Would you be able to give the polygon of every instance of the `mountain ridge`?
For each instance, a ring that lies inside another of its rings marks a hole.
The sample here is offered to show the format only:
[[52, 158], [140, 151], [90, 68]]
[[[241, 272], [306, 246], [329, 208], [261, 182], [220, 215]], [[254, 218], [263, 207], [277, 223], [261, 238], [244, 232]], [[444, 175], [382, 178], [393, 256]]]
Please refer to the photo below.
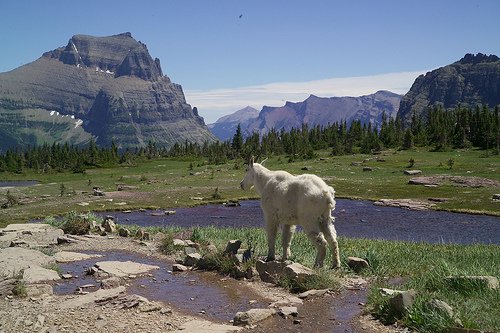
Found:
[[[261, 135], [265, 134], [272, 128], [289, 130], [294, 127], [299, 128], [304, 123], [312, 126], [344, 121], [350, 122], [358, 119], [365, 123], [369, 122], [376, 126], [381, 125], [382, 115], [385, 111], [387, 117], [395, 117], [399, 106], [399, 102], [402, 96], [388, 91], [381, 90], [372, 94], [355, 97], [348, 96], [338, 97], [319, 97], [312, 94], [303, 101], [297, 102], [286, 101], [284, 105], [279, 107], [263, 106], [257, 117], [240, 121], [243, 135], [248, 136], [255, 132]], [[230, 122], [225, 121], [242, 110], [238, 111], [232, 114], [219, 118], [216, 123], [210, 125], [211, 130], [219, 139], [224, 140], [232, 138], [238, 124], [236, 120]]]

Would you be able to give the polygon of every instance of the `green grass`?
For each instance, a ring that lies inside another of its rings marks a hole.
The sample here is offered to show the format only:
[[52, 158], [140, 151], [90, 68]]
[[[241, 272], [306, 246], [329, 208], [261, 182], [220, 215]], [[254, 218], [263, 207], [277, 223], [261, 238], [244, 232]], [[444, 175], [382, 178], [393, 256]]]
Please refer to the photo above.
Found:
[[[141, 162], [134, 166], [123, 166], [111, 168], [89, 169], [82, 173], [55, 173], [45, 174], [30, 172], [19, 174], [1, 173], [0, 180], [19, 180], [36, 179], [42, 183], [36, 186], [10, 189], [10, 194], [25, 203], [0, 210], [0, 227], [13, 223], [23, 223], [30, 219], [63, 214], [69, 211], [85, 212], [90, 211], [121, 210], [143, 208], [163, 208], [189, 206], [211, 202], [219, 202], [230, 199], [257, 198], [255, 191], [244, 192], [238, 187], [244, 173], [244, 168], [235, 168], [234, 160], [222, 165], [207, 165], [204, 160], [168, 158]], [[484, 151], [472, 150], [441, 152], [431, 152], [423, 149], [406, 151], [387, 151], [379, 155], [354, 155], [334, 157], [329, 155], [327, 151], [318, 152], [320, 158], [289, 163], [285, 156], [272, 157], [265, 163], [271, 170], [283, 169], [295, 174], [314, 173], [322, 177], [335, 188], [337, 197], [374, 200], [385, 198], [395, 199], [402, 198], [425, 200], [431, 197], [447, 198], [446, 202], [436, 204], [435, 209], [496, 215], [500, 217], [500, 204], [491, 200], [492, 194], [500, 192], [498, 187], [462, 187], [452, 183], [446, 183], [434, 188], [408, 185], [409, 176], [402, 174], [412, 157], [415, 161], [413, 168], [422, 170], [425, 176], [435, 175], [472, 176], [500, 181], [500, 159], [496, 156], [486, 156]], [[106, 197], [95, 197], [91, 195], [93, 186], [99, 186], [106, 192], [116, 192]], [[118, 184], [136, 186], [134, 190], [117, 192]], [[6, 200], [7, 189], [1, 189], [0, 202]], [[67, 194], [60, 196], [61, 183], [65, 185]], [[371, 166], [374, 170], [370, 172], [363, 172], [363, 166]], [[446, 164], [451, 158], [455, 161], [452, 170]], [[352, 166], [351, 162], [364, 162], [359, 166]], [[192, 197], [202, 197], [202, 201], [193, 200]], [[305, 166], [309, 167], [307, 171], [301, 170]]]

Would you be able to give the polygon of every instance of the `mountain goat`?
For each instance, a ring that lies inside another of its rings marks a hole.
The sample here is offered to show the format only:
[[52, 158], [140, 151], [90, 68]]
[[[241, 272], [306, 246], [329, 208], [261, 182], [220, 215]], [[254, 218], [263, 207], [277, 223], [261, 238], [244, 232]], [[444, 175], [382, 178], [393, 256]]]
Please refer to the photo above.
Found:
[[243, 190], [251, 189], [252, 185], [261, 197], [261, 205], [264, 215], [268, 244], [268, 250], [267, 261], [275, 260], [275, 247], [277, 231], [279, 224], [283, 226], [282, 244], [283, 248], [283, 260], [288, 259], [291, 254], [290, 250], [291, 240], [296, 225], [300, 225], [317, 250], [315, 262], [315, 267], [322, 267], [326, 253], [327, 243], [329, 244], [332, 254], [332, 268], [340, 268], [339, 250], [331, 211], [335, 208], [334, 189], [326, 184], [322, 179], [315, 175], [309, 174], [294, 176], [285, 171], [272, 171], [259, 164], [254, 162], [252, 157], [245, 176], [240, 185]]

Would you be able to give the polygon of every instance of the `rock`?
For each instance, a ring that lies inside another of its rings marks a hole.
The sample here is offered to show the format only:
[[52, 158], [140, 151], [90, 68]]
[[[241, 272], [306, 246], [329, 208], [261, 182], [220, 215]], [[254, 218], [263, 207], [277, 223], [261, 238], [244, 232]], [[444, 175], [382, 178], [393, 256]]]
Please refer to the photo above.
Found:
[[150, 239], [150, 233], [148, 232], [144, 232], [143, 235], [142, 240], [149, 241]]
[[349, 165], [354, 166], [358, 166], [362, 165], [362, 162], [358, 162], [354, 161]]
[[461, 284], [465, 283], [474, 284], [478, 284], [484, 288], [493, 289], [499, 289], [499, 283], [498, 279], [494, 276], [450, 276], [445, 278], [445, 282], [453, 286], [454, 285], [458, 287], [458, 288], [462, 288]]
[[291, 295], [278, 300], [274, 302], [269, 305], [269, 308], [279, 308], [285, 306], [290, 306], [301, 305], [303, 304], [303, 300], [295, 296]]
[[403, 171], [405, 175], [418, 175], [422, 173], [422, 171], [420, 170], [405, 170]]
[[364, 270], [369, 268], [370, 267], [367, 261], [361, 258], [355, 257], [348, 257], [348, 265], [354, 272], [359, 273]]
[[493, 194], [492, 196], [492, 200], [499, 201], [500, 201], [500, 194]]
[[303, 171], [307, 171], [311, 170], [311, 167], [309, 166], [305, 166], [300, 169]]
[[287, 265], [284, 269], [283, 271], [285, 275], [291, 279], [296, 281], [300, 283], [304, 282], [308, 279], [316, 275], [316, 272], [313, 270], [298, 263], [292, 263], [294, 264]]
[[61, 251], [56, 253], [55, 253], [53, 257], [56, 261], [58, 263], [66, 263], [76, 261], [85, 260], [93, 258], [102, 257], [102, 255], [96, 254], [88, 254], [73, 252], [65, 251]]
[[413, 185], [437, 186], [440, 184], [439, 183], [435, 178], [431, 177], [414, 177], [416, 178], [411, 178], [408, 182], [408, 184]]
[[152, 270], [159, 269], [158, 266], [149, 265], [130, 261], [101, 261], [103, 262], [98, 262], [94, 265], [101, 271], [107, 273], [112, 276], [122, 277], [126, 277], [132, 274], [143, 274], [148, 272]]
[[173, 245], [176, 247], [182, 246], [186, 246], [186, 244], [184, 240], [178, 239], [173, 239]]
[[119, 287], [121, 285], [121, 281], [119, 277], [115, 276], [105, 279], [102, 280], [100, 286], [103, 289], [111, 289]]
[[197, 265], [197, 264], [202, 257], [201, 254], [197, 253], [190, 253], [192, 254], [187, 254], [184, 260], [184, 265], [187, 266], [193, 266]]
[[323, 289], [319, 290], [315, 289], [312, 289], [301, 293], [297, 295], [300, 299], [309, 299], [307, 298], [322, 296], [328, 293], [329, 291], [329, 289]]
[[392, 309], [397, 316], [402, 317], [412, 306], [416, 296], [416, 292], [413, 290], [407, 290], [396, 294], [389, 299], [389, 303]]
[[216, 246], [212, 244], [209, 244], [205, 249], [207, 253], [209, 253], [214, 254], [218, 252], [218, 250]]
[[128, 237], [130, 236], [130, 232], [127, 228], [123, 228], [123, 227], [119, 229], [119, 236], [124, 237]]
[[106, 216], [102, 224], [102, 226], [106, 232], [112, 233], [116, 232], [116, 225], [114, 221], [114, 218], [110, 216]]
[[172, 215], [176, 214], [176, 211], [174, 210], [167, 210], [163, 213], [166, 215]]
[[363, 171], [373, 171], [373, 169], [374, 168], [365, 166], [364, 168], [363, 166]]
[[282, 316], [286, 317], [291, 316], [295, 317], [299, 314], [298, 313], [297, 307], [287, 306], [279, 309], [278, 313]]
[[37, 297], [43, 295], [53, 295], [53, 288], [51, 285], [47, 284], [30, 284], [26, 285], [26, 293], [27, 297]]
[[256, 268], [261, 280], [264, 282], [272, 283], [276, 283], [279, 277], [283, 276], [283, 270], [290, 262], [271, 261], [267, 262], [261, 260], [257, 260], [256, 264]]
[[62, 279], [69, 279], [73, 278], [72, 274], [66, 273], [65, 274], [61, 274]]
[[232, 326], [224, 324], [215, 323], [210, 321], [199, 319], [194, 319], [189, 321], [182, 323], [178, 329], [173, 331], [168, 331], [171, 333], [226, 333], [238, 331], [242, 329], [241, 327]]
[[94, 187], [93, 190], [93, 195], [96, 196], [105, 196], [105, 193], [99, 188], [98, 187]]
[[277, 310], [273, 309], [252, 309], [245, 312], [237, 312], [233, 320], [233, 324], [236, 326], [240, 326], [251, 325], [255, 324], [275, 314]]
[[57, 272], [53, 270], [48, 269], [38, 266], [32, 266], [24, 270], [23, 275], [23, 281], [29, 284], [42, 282], [47, 281], [54, 281], [62, 279]]
[[196, 253], [200, 253], [197, 251], [199, 250], [193, 247], [187, 246], [184, 248], [184, 252], [186, 255]]
[[10, 245], [24, 247], [47, 247], [57, 244], [57, 238], [65, 233], [61, 230], [50, 225], [41, 223], [26, 223], [24, 224], [11, 224], [0, 230], [0, 248], [8, 247]]
[[175, 272], [183, 272], [188, 270], [188, 267], [185, 266], [181, 264], [174, 264], [172, 267], [172, 271]]
[[139, 231], [138, 229], [135, 235], [135, 239], [136, 238], [141, 240], [144, 239], [144, 235], [145, 233], [143, 229], [139, 229]]
[[224, 252], [226, 253], [233, 254], [237, 254], [243, 241], [239, 240], [230, 240], [227, 244]]
[[70, 238], [66, 236], [59, 236], [57, 239], [57, 244], [59, 245], [63, 244], [78, 243], [78, 241], [74, 239]]
[[500, 104], [500, 98], [498, 93], [500, 89], [500, 82], [489, 78], [500, 77], [499, 59], [496, 55], [476, 54], [466, 54], [463, 58], [448, 65], [440, 67], [416, 78], [409, 92], [404, 95], [400, 103], [398, 115], [405, 127], [409, 125], [413, 116], [424, 116], [428, 109], [438, 104], [445, 110], [456, 108], [459, 104], [464, 108], [468, 106], [472, 108], [479, 103], [493, 107]]
[[454, 320], [455, 325], [460, 326], [462, 326], [462, 323], [460, 319], [456, 317], [452, 307], [450, 305], [443, 301], [437, 299], [433, 299], [426, 303], [427, 307], [435, 312], [439, 312], [443, 314], [447, 317]]
[[58, 308], [65, 310], [78, 308], [87, 304], [103, 301], [110, 300], [114, 298], [119, 296], [120, 294], [125, 292], [125, 286], [119, 286], [121, 287], [110, 289], [100, 289], [94, 292], [89, 293], [84, 295], [69, 299], [58, 304]]
[[11, 295], [17, 283], [17, 280], [12, 278], [6, 278], [0, 277], [0, 297], [3, 297], [7, 295]]
[[55, 259], [36, 250], [21, 248], [12, 248], [8, 248], [0, 249], [0, 276], [12, 277], [29, 267], [36, 266], [40, 267], [49, 265], [55, 263]]

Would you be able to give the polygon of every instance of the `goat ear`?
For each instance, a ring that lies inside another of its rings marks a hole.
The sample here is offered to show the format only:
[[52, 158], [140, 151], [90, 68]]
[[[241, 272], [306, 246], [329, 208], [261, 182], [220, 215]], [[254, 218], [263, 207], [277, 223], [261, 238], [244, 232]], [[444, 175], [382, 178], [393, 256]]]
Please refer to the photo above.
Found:
[[264, 165], [264, 163], [269, 159], [267, 157], [259, 164]]
[[252, 167], [254, 162], [254, 156], [251, 156], [249, 163], [249, 166]]

